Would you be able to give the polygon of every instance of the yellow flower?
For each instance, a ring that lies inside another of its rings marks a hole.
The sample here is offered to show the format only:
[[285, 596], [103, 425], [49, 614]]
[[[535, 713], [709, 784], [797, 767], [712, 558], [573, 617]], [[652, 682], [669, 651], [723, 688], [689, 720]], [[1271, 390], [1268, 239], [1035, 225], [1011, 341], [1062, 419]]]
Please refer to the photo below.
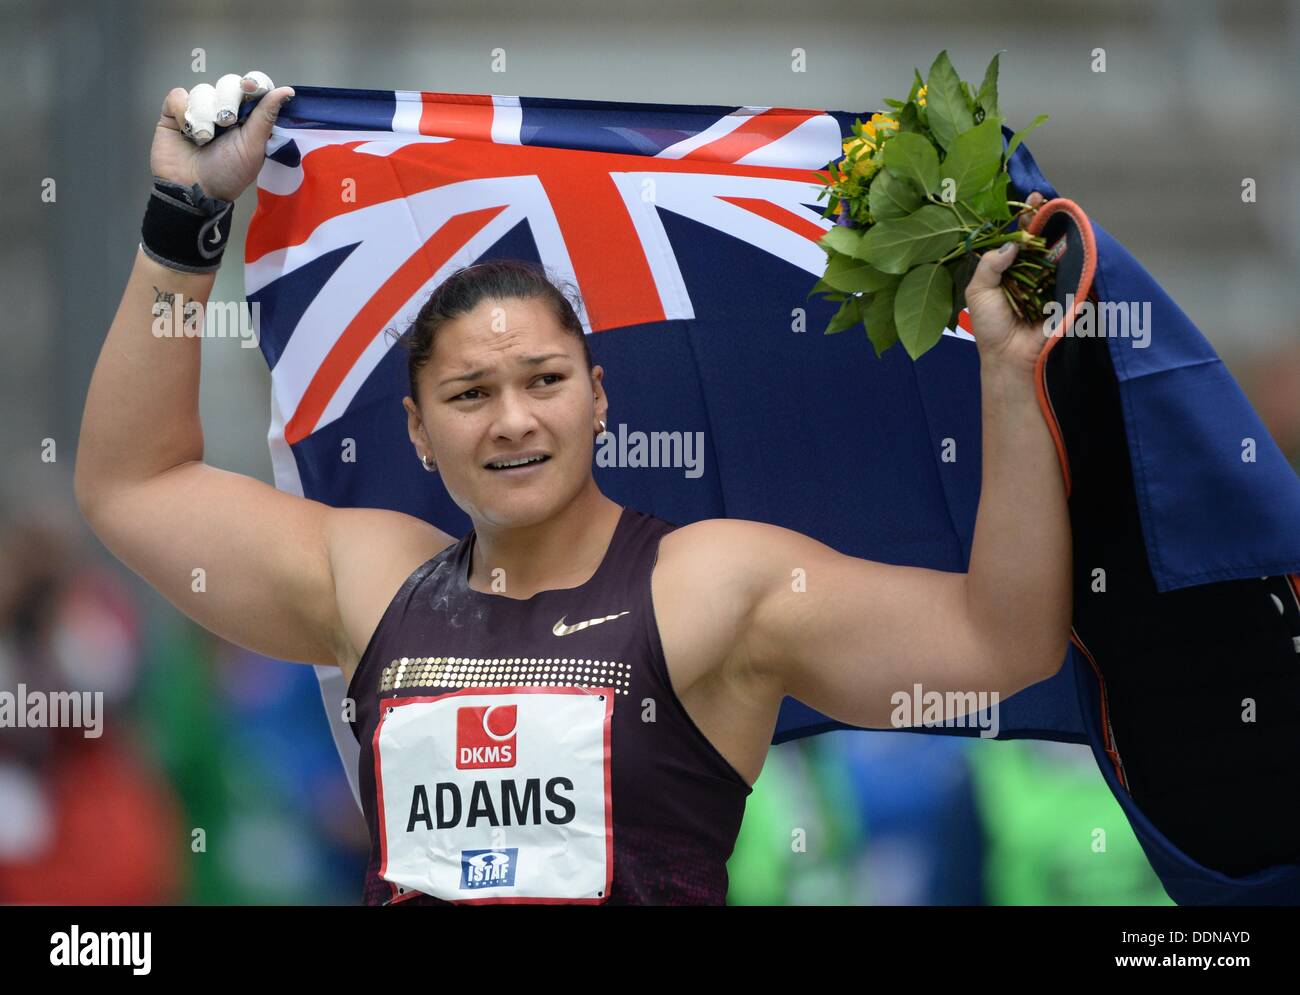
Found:
[[921, 106], [925, 106], [926, 104], [925, 96], [927, 91], [927, 86], [923, 85], [919, 90], [916, 97], [917, 103]]
[[852, 169], [852, 175], [853, 177], [865, 180], [873, 176], [879, 169], [879, 164], [874, 158], [868, 157], [862, 157], [854, 165]]
[[866, 139], [856, 137], [852, 137], [844, 140], [843, 145], [843, 150], [846, 157], [855, 154], [864, 154], [875, 149], [875, 143]]
[[851, 178], [865, 180], [869, 179], [879, 170], [879, 164], [874, 158], [877, 146], [872, 140], [854, 136], [843, 141], [844, 158], [839, 165], [841, 173], [841, 183]]
[[878, 132], [888, 130], [897, 130], [898, 126], [898, 122], [892, 118], [884, 114], [878, 113], [873, 113], [868, 123], [864, 125], [864, 130], [874, 139], [878, 137]]

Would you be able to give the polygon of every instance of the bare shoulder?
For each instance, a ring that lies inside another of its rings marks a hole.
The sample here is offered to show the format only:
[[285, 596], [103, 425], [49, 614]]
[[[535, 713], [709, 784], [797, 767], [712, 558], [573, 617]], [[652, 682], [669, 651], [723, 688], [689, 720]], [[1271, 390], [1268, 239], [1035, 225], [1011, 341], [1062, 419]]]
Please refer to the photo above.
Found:
[[662, 538], [652, 581], [652, 598], [665, 660], [675, 692], [696, 725], [750, 785], [761, 771], [783, 693], [782, 682], [756, 667], [749, 643], [753, 610], [765, 590], [777, 583], [786, 557], [779, 552], [784, 544], [804, 538], [797, 533], [755, 521], [713, 518], [677, 528]]
[[328, 545], [339, 613], [346, 637], [341, 664], [348, 678], [393, 597], [414, 570], [457, 540], [420, 518], [391, 510], [367, 508], [331, 509], [328, 522]]
[[652, 593], [666, 654], [670, 644], [675, 645], [684, 683], [697, 680], [721, 668], [744, 674], [743, 638], [754, 608], [765, 592], [790, 581], [791, 573], [814, 547], [822, 545], [797, 532], [765, 523], [738, 519], [707, 519], [677, 528], [663, 537], [652, 582]]
[[665, 566], [665, 576], [681, 586], [704, 584], [725, 586], [728, 592], [741, 597], [755, 597], [771, 584], [789, 581], [792, 571], [819, 555], [834, 554], [833, 550], [807, 535], [777, 525], [741, 519], [706, 519], [676, 529], [661, 540], [660, 562]]

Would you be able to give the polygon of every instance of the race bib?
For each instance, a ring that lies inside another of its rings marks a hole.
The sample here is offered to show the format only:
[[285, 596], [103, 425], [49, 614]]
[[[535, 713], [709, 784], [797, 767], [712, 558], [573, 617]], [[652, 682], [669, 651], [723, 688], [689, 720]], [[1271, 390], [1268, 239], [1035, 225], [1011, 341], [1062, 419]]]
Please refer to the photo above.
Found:
[[610, 739], [613, 693], [610, 689], [570, 687], [469, 688], [441, 695], [384, 700], [374, 740], [382, 877], [396, 885], [396, 902], [417, 892], [460, 903], [604, 902], [612, 879], [612, 816], [610, 794]]

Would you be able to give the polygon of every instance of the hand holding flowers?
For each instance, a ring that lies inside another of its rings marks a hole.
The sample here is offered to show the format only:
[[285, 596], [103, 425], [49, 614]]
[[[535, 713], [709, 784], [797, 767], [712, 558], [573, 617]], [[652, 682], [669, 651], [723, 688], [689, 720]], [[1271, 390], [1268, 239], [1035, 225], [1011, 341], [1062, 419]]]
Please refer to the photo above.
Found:
[[1043, 240], [1022, 228], [1038, 203], [1007, 201], [1007, 162], [1027, 133], [1047, 118], [1043, 114], [1010, 139], [1004, 152], [997, 98], [998, 56], [994, 56], [977, 91], [959, 78], [946, 53], [941, 52], [923, 82], [918, 71], [906, 100], [885, 100], [892, 112], [873, 114], [867, 123], [854, 122], [854, 136], [843, 141], [844, 158], [827, 169], [822, 194], [830, 198], [825, 216], [835, 216], [838, 224], [819, 241], [828, 256], [825, 274], [813, 289], [842, 304], [825, 332], [832, 333], [863, 323], [878, 356], [899, 340], [913, 360], [932, 348], [966, 305], [966, 290], [983, 252], [1009, 242], [1019, 243], [1014, 262], [1000, 270], [1002, 293], [1017, 325], [1038, 325], [1051, 294], [1054, 271]]

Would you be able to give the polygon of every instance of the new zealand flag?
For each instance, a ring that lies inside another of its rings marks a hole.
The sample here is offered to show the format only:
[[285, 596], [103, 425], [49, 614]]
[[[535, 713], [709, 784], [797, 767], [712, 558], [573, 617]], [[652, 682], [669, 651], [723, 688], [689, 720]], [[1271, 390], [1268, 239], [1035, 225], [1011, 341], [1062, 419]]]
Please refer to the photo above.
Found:
[[[412, 453], [400, 400], [406, 392], [405, 353], [392, 347], [429, 293], [453, 269], [487, 258], [531, 259], [580, 289], [593, 359], [605, 368], [613, 431], [704, 433], [699, 469], [596, 467], [598, 485], [612, 499], [680, 524], [717, 516], [757, 520], [801, 531], [847, 554], [885, 562], [962, 572], [968, 561], [981, 480], [979, 366], [973, 338], [959, 326], [916, 363], [898, 347], [877, 358], [863, 330], [821, 335], [837, 305], [806, 296], [824, 269], [819, 171], [838, 158], [856, 113], [791, 108], [675, 105], [298, 86], [271, 136], [246, 247], [246, 296], [260, 307], [260, 344], [273, 376], [271, 446], [277, 486], [335, 506], [385, 507], [416, 515], [459, 537], [473, 526]], [[999, 736], [1087, 743], [1170, 895], [1181, 903], [1300, 902], [1300, 842], [1291, 815], [1300, 772], [1300, 482], [1203, 336], [1124, 248], [1096, 225], [1095, 301], [1150, 304], [1145, 339], [1072, 336], [1051, 350], [1040, 386], [1044, 416], [1056, 425], [1070, 488], [1076, 595], [1073, 642], [1060, 673], [1001, 704]], [[356, 744], [339, 715], [344, 688], [338, 670], [318, 668], [328, 713], [350, 777], [355, 778]], [[1022, 144], [1010, 159], [1011, 196], [1058, 195]], [[787, 699], [774, 743], [841, 726]], [[972, 735], [971, 726], [923, 731]]]

